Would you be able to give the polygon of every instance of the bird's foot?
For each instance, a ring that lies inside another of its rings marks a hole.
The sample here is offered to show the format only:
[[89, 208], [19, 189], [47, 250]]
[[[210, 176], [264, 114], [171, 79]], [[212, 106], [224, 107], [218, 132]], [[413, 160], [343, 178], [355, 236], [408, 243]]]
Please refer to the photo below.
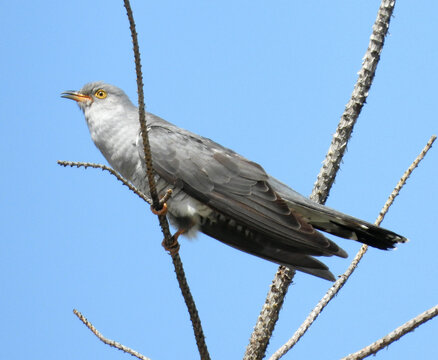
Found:
[[178, 253], [180, 246], [178, 242], [178, 240], [179, 236], [185, 232], [187, 231], [184, 229], [179, 229], [170, 239], [170, 241], [168, 245], [165, 238], [164, 241], [163, 239], [162, 245], [165, 249], [167, 251], [172, 255], [174, 255], [177, 253]]
[[159, 206], [161, 206], [161, 209], [157, 211], [153, 205], [151, 205], [151, 211], [156, 215], [166, 215], [168, 210], [167, 201], [168, 200], [169, 200], [173, 192], [173, 190], [169, 188], [159, 201]]
[[166, 215], [168, 210], [167, 203], [163, 203], [162, 206], [163, 207], [159, 210], [156, 210], [152, 204], [151, 206], [151, 211], [156, 215]]

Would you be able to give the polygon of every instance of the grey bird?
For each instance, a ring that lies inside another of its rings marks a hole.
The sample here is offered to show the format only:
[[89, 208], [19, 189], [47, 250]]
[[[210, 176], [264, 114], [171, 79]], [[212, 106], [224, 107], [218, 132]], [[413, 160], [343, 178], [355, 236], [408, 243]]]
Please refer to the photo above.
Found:
[[[347, 257], [347, 253], [335, 243], [323, 235], [319, 230], [344, 238], [355, 240], [380, 249], [394, 248], [395, 244], [406, 242], [406, 238], [395, 233], [313, 202], [266, 173], [261, 166], [209, 139], [180, 128], [148, 112], [146, 118], [158, 191], [161, 196], [170, 188], [174, 193], [167, 203], [169, 221], [180, 233], [191, 236], [200, 231], [222, 242], [240, 250], [288, 267], [332, 281], [334, 277], [326, 265], [312, 256], [332, 256]], [[113, 168], [145, 194], [149, 194], [137, 108], [120, 88], [101, 82], [87, 83], [80, 91], [69, 91], [62, 93], [62, 97], [75, 100], [83, 112], [93, 141]]]

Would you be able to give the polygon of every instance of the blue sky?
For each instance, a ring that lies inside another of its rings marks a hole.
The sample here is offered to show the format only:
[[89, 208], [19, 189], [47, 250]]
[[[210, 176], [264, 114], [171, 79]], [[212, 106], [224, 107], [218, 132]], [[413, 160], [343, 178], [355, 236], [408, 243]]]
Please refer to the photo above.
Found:
[[[102, 80], [120, 86], [136, 101], [136, 83], [128, 22], [121, 1], [5, 2], [0, 17], [1, 120], [0, 124], [2, 164], [0, 222], [0, 280], [3, 288], [0, 297], [0, 359], [123, 359], [129, 356], [101, 344], [71, 313], [76, 307], [105, 335], [139, 351], [153, 359], [198, 358], [189, 320], [168, 256], [162, 248], [159, 225], [147, 206], [109, 175], [96, 170], [59, 168], [56, 159], [105, 163], [90, 138], [83, 116], [74, 104], [59, 97], [63, 90], [78, 89], [87, 81]], [[147, 109], [182, 127], [211, 138], [262, 164], [266, 170], [303, 194], [309, 194], [337, 124], [352, 91], [380, 1], [220, 1], [164, 1], [133, 1], [142, 54]], [[403, 173], [438, 127], [436, 118], [437, 2], [429, 1], [397, 3], [377, 74], [327, 205], [372, 222]], [[438, 153], [435, 146], [410, 179], [382, 225], [411, 238], [410, 242], [389, 253], [371, 249], [351, 280], [296, 347], [285, 358], [334, 359], [356, 351], [438, 302], [436, 247]], [[195, 241], [182, 240], [181, 254], [192, 291], [197, 303], [212, 359], [241, 358], [277, 265], [237, 251], [201, 235]], [[304, 274], [296, 275], [267, 354], [271, 354], [288, 339], [331, 284]], [[376, 359], [438, 358], [436, 342], [438, 323], [435, 319], [378, 354]], [[350, 262], [339, 258], [324, 259], [336, 276], [344, 271]], [[360, 247], [356, 242], [336, 240], [352, 257]]]

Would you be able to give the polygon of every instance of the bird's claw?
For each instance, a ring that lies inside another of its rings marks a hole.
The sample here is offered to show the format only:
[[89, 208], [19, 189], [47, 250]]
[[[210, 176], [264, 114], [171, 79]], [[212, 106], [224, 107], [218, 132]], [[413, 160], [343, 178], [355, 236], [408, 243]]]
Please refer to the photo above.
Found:
[[156, 210], [152, 204], [151, 206], [151, 211], [156, 215], [166, 215], [168, 210], [167, 203], [163, 203], [162, 208], [160, 210]]
[[180, 246], [178, 242], [178, 238], [181, 234], [185, 232], [185, 230], [178, 230], [170, 239], [169, 243], [168, 244], [165, 238], [162, 242], [162, 245], [165, 249], [167, 251], [172, 255], [173, 255], [177, 254], [180, 248]]

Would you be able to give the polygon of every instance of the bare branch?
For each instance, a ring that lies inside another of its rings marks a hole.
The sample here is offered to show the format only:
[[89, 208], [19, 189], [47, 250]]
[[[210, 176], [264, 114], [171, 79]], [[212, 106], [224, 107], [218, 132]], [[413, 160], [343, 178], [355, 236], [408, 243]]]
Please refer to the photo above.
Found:
[[134, 350], [119, 343], [113, 340], [108, 339], [101, 334], [93, 325], [93, 324], [86, 319], [78, 310], [74, 309], [73, 311], [76, 316], [90, 329], [90, 331], [104, 343], [110, 346], [118, 349], [139, 359], [144, 360], [149, 360], [151, 359], [147, 357]]
[[311, 196], [312, 200], [324, 204], [326, 201], [340, 165], [343, 156], [347, 148], [347, 143], [353, 131], [354, 126], [366, 100], [373, 80], [383, 47], [385, 38], [387, 34], [391, 17], [395, 6], [395, 0], [382, 0], [373, 29], [368, 47], [363, 60], [362, 66], [358, 74], [358, 79], [355, 86], [350, 100], [347, 104], [335, 134], [332, 139], [332, 142], [328, 151], [321, 170], [313, 189]]
[[155, 179], [149, 140], [148, 135], [148, 130], [146, 124], [146, 118], [143, 86], [143, 79], [142, 75], [140, 54], [136, 29], [132, 11], [131, 9], [129, 0], [124, 0], [124, 4], [126, 9], [128, 18], [129, 20], [133, 46], [137, 83], [139, 114], [139, 120], [142, 138], [144, 156], [147, 169], [147, 175], [149, 184], [149, 188], [154, 208], [160, 211], [158, 194], [156, 187]]
[[[373, 29], [367, 51], [366, 51], [359, 75], [350, 100], [347, 104], [325, 159], [310, 197], [314, 201], [323, 204], [325, 203], [335, 179], [338, 170], [357, 119], [368, 95], [372, 83], [388, 29], [395, 3], [395, 0], [382, 0]], [[249, 360], [261, 359], [265, 356], [266, 350], [277, 320], [289, 286], [295, 273], [291, 270], [280, 266], [272, 282], [277, 286], [271, 286], [246, 350], [244, 359]]]
[[[154, 172], [146, 122], [142, 76], [140, 54], [135, 23], [129, 0], [124, 0], [124, 5], [126, 9], [130, 25], [134, 54], [136, 70], [139, 108], [139, 118], [144, 150], [145, 161], [147, 166], [147, 173], [150, 192], [154, 209], [158, 211], [162, 209], [164, 202], [160, 203], [156, 188]], [[167, 249], [173, 248], [177, 251], [169, 251], [172, 259], [179, 284], [190, 315], [199, 352], [202, 359], [209, 360], [210, 356], [206, 345], [202, 327], [198, 312], [189, 288], [185, 275], [182, 263], [177, 250], [180, 245], [174, 243], [177, 241], [171, 236], [166, 216], [163, 214], [158, 214], [159, 221], [164, 235], [164, 247]]]
[[[368, 245], [363, 245], [344, 274], [342, 274], [311, 312], [303, 323], [291, 338], [279, 349], [271, 356], [270, 360], [277, 360], [289, 351], [299, 340], [305, 333], [323, 310], [344, 285], [356, 268], [368, 249]], [[435, 140], [437, 136], [432, 136], [424, 148], [414, 161], [405, 172], [385, 203], [375, 222], [376, 225], [380, 225], [390, 207], [411, 174], [425, 156]]]
[[[383, 220], [383, 214], [387, 212], [387, 208], [391, 206], [395, 198], [398, 194], [401, 188], [406, 182], [409, 177], [413, 171], [423, 159], [432, 146], [437, 137], [436, 135], [432, 135], [428, 142], [421, 152], [414, 161], [408, 169], [404, 174], [390, 196], [387, 202], [381, 211], [377, 220], [378, 224]], [[379, 221], [380, 216], [382, 219]]]
[[284, 301], [285, 296], [296, 271], [280, 265], [273, 280], [264, 304], [258, 318], [256, 326], [255, 326], [244, 356], [244, 360], [248, 359], [261, 359], [263, 358], [274, 328], [279, 316], [279, 313]]
[[366, 347], [355, 353], [347, 356], [341, 360], [358, 360], [367, 357], [376, 353], [380, 350], [388, 346], [399, 339], [403, 336], [412, 331], [424, 323], [430, 320], [438, 315], [438, 304], [430, 309], [420, 314], [416, 317], [410, 320], [393, 331], [387, 335]]
[[[137, 82], [138, 101], [139, 111], [139, 120], [143, 145], [143, 150], [147, 171], [147, 175], [149, 186], [149, 190], [151, 197], [152, 205], [156, 211], [161, 210], [162, 206], [160, 203], [156, 187], [155, 176], [152, 162], [152, 158], [146, 121], [146, 117], [143, 87], [143, 80], [141, 66], [141, 60], [135, 23], [129, 0], [124, 0], [124, 5], [126, 9], [129, 22], [132, 39], [135, 63]], [[168, 223], [165, 215], [158, 215], [159, 222], [165, 239], [165, 243], [169, 245], [172, 243], [172, 236], [170, 232]]]
[[[64, 161], [58, 160], [57, 163], [62, 166], [67, 167], [67, 166], [81, 168], [79, 167], [84, 167], [85, 169], [89, 167], [104, 170], [102, 171], [107, 171], [115, 177], [143, 200], [151, 205], [152, 203], [151, 199], [144, 194], [129, 182], [121, 176], [118, 172], [111, 168], [105, 165], [101, 164], [92, 163], [86, 162], [80, 162]], [[171, 189], [168, 189], [163, 197], [159, 201], [161, 205], [168, 201], [171, 196], [173, 192]]]
[[81, 168], [79, 167], [84, 167], [85, 169], [89, 167], [97, 169], [101, 169], [103, 171], [107, 171], [117, 178], [121, 182], [137, 195], [143, 200], [151, 205], [151, 200], [144, 194], [134, 186], [125, 179], [117, 172], [113, 169], [105, 165], [93, 163], [85, 162], [80, 162], [64, 161], [58, 160], [57, 163], [62, 166], [67, 167], [67, 166]]

